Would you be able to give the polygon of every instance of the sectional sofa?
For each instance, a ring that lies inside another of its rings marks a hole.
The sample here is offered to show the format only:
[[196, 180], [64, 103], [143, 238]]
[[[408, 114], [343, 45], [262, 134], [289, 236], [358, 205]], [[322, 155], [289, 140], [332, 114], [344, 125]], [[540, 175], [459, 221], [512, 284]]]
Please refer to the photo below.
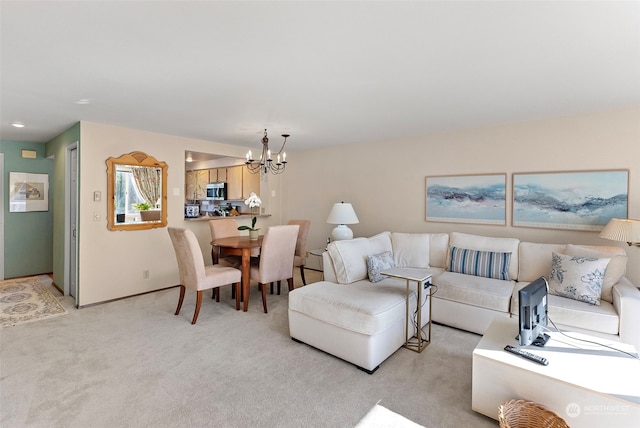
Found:
[[[406, 281], [380, 276], [378, 271], [390, 266], [427, 268], [432, 275], [431, 305], [420, 301], [423, 323], [428, 321], [431, 306], [431, 319], [435, 322], [482, 334], [495, 317], [518, 317], [518, 290], [543, 275], [550, 280], [549, 317], [559, 329], [580, 332], [632, 344], [640, 350], [640, 291], [624, 276], [627, 260], [624, 249], [617, 247], [522, 242], [514, 238], [499, 238], [457, 233], [410, 233], [383, 232], [375, 236], [331, 243], [323, 255], [324, 280], [292, 291], [289, 296], [289, 324], [291, 337], [350, 362], [371, 373], [404, 343], [406, 322], [405, 307]], [[418, 304], [413, 289], [410, 297], [411, 313], [415, 313]]]

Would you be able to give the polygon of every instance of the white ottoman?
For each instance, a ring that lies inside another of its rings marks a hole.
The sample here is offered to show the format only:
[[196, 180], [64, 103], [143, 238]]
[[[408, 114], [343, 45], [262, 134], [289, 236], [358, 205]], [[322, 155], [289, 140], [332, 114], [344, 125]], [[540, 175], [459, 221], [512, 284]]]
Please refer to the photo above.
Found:
[[[360, 281], [346, 285], [337, 284], [324, 281], [310, 284], [289, 293], [289, 326], [292, 339], [303, 342], [354, 364], [368, 373], [373, 373], [381, 363], [405, 343], [405, 326], [406, 282], [395, 279], [387, 279], [381, 282], [373, 284], [368, 281]], [[410, 313], [414, 313], [416, 306], [415, 292], [410, 291]], [[430, 319], [423, 313], [423, 320]], [[410, 334], [416, 333], [410, 330]]]

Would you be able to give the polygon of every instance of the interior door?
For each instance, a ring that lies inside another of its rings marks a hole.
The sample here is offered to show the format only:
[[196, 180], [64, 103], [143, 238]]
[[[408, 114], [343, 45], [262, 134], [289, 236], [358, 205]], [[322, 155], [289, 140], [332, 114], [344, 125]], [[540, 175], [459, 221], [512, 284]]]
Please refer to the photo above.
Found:
[[4, 154], [0, 152], [0, 280], [4, 280]]
[[77, 181], [78, 177], [77, 158], [77, 146], [73, 146], [68, 152], [68, 157], [69, 161], [67, 170], [69, 175], [68, 180], [68, 194], [69, 196], [67, 209], [68, 209], [69, 226], [67, 229], [69, 234], [68, 239], [69, 244], [68, 249], [68, 294], [73, 297], [78, 305], [77, 266], [77, 213], [78, 199], [77, 192], [78, 188]]

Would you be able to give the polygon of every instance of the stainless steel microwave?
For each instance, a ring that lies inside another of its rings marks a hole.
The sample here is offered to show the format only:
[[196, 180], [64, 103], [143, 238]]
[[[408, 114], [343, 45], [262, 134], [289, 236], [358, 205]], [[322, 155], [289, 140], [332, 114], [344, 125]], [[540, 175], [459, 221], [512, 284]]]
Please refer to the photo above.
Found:
[[206, 185], [206, 200], [225, 200], [227, 193], [227, 182], [217, 182], [215, 183], [210, 183]]

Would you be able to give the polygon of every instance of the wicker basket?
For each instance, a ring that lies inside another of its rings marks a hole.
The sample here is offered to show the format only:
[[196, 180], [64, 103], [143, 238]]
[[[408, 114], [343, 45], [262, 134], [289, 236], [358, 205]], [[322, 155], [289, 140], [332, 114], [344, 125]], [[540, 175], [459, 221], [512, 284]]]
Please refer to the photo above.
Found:
[[570, 428], [564, 420], [554, 413], [533, 402], [522, 400], [511, 400], [499, 406], [498, 414], [498, 418], [501, 428], [523, 428], [527, 427], [536, 428]]

